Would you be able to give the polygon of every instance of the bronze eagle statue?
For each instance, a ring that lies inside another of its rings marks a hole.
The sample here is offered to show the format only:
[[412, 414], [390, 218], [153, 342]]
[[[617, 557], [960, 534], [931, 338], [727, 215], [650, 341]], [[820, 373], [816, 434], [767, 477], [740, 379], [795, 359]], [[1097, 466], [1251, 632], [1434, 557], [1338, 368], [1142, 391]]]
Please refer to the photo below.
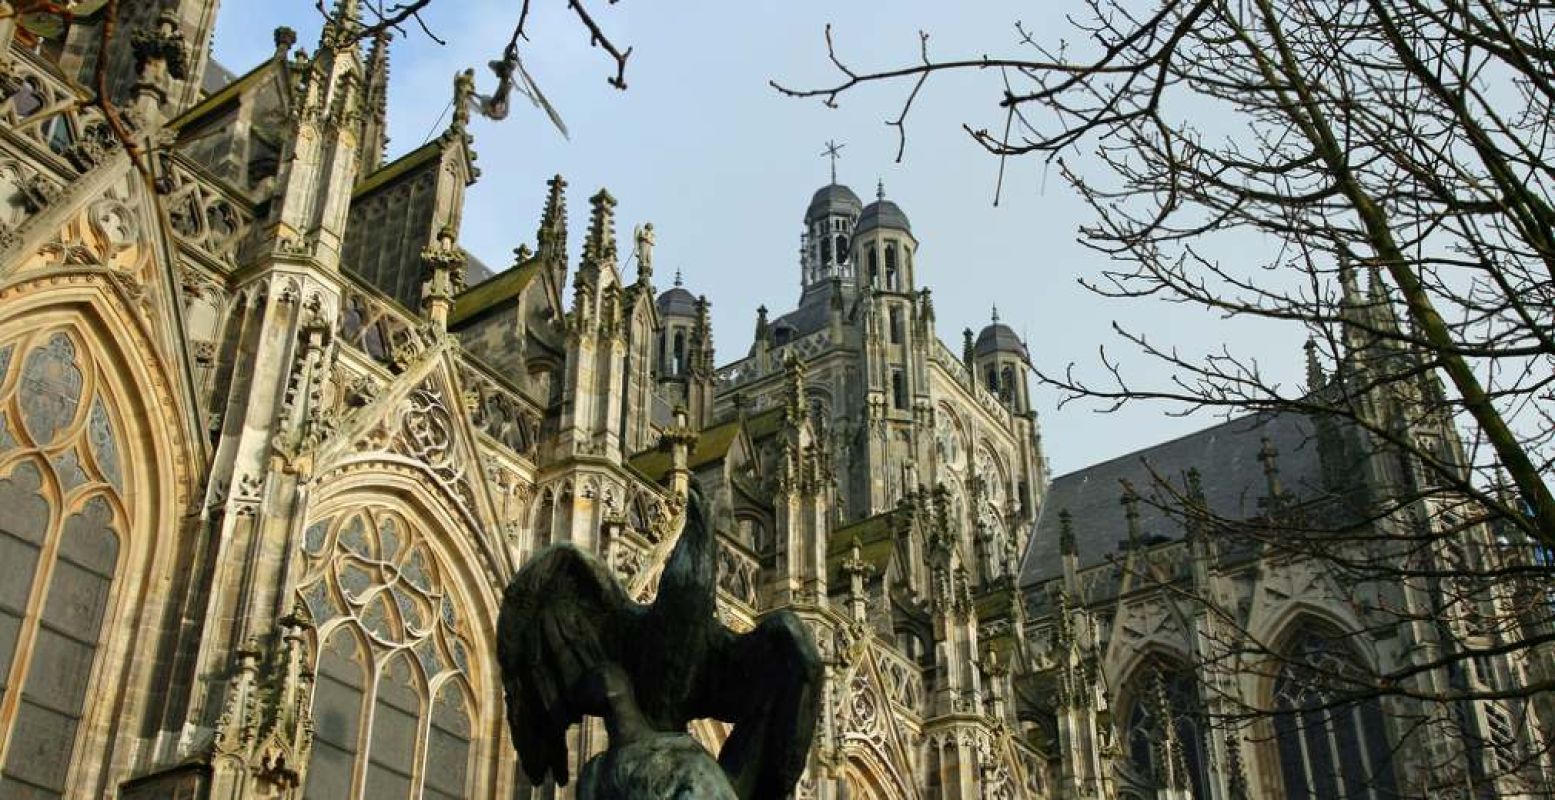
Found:
[[[821, 661], [810, 633], [793, 613], [783, 609], [767, 615], [753, 630], [739, 635], [720, 624], [716, 614], [717, 544], [705, 504], [694, 489], [688, 499], [684, 528], [661, 573], [657, 596], [649, 606], [634, 602], [598, 557], [566, 543], [542, 550], [525, 565], [506, 588], [498, 623], [498, 652], [506, 696], [508, 723], [525, 773], [535, 786], [549, 778], [564, 786], [569, 780], [568, 728], [588, 715], [605, 718], [610, 748], [581, 769], [580, 798], [727, 797], [729, 787], [740, 800], [777, 800], [788, 797], [804, 768], [819, 711]], [[689, 721], [706, 717], [734, 726], [716, 761], [728, 783], [722, 791], [680, 794], [710, 768], [711, 758], [685, 734]], [[657, 795], [644, 781], [632, 792], [610, 783], [609, 776], [643, 775], [652, 762], [663, 765], [665, 752], [679, 773], [653, 785], [669, 787]], [[664, 745], [640, 756], [643, 741], [657, 737]]]

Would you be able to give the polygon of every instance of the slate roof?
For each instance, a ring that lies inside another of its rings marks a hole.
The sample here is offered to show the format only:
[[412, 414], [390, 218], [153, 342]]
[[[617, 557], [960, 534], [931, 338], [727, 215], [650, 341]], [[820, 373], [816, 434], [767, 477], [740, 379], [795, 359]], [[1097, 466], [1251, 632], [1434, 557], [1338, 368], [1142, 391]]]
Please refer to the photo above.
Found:
[[981, 356], [998, 351], [1005, 351], [1018, 353], [1023, 359], [1029, 361], [1029, 356], [1025, 346], [1021, 339], [1009, 326], [1002, 323], [994, 323], [983, 328], [976, 340], [974, 349], [975, 355]]
[[841, 184], [833, 183], [822, 187], [815, 192], [805, 214], [806, 222], [832, 214], [840, 214], [850, 216], [858, 214], [862, 207], [862, 203], [856, 194], [848, 187]]
[[[1322, 475], [1313, 423], [1305, 415], [1289, 412], [1245, 416], [1053, 479], [1042, 505], [1041, 517], [1023, 563], [1021, 583], [1028, 586], [1063, 574], [1059, 547], [1060, 511], [1070, 511], [1080, 568], [1102, 564], [1127, 541], [1126, 522], [1120, 500], [1123, 490], [1120, 480], [1128, 480], [1144, 499], [1152, 495], [1152, 471], [1181, 487], [1188, 469], [1198, 468], [1208, 505], [1216, 514], [1229, 518], [1251, 518], [1259, 513], [1258, 500], [1266, 494], [1266, 478], [1259, 457], [1262, 437], [1268, 437], [1275, 448], [1282, 490], [1299, 502], [1322, 494]], [[1138, 506], [1143, 537], [1182, 538], [1181, 524], [1142, 499]]]
[[893, 228], [911, 233], [910, 222], [900, 207], [891, 200], [879, 199], [864, 208], [854, 229], [854, 236], [876, 228]]
[[[775, 335], [778, 328], [783, 327], [790, 329], [789, 341], [808, 335], [824, 328], [830, 323], [830, 309], [826, 297], [818, 294], [794, 310], [771, 321], [769, 327], [773, 330]], [[828, 294], [830, 289], [825, 290]]]
[[681, 286], [676, 285], [660, 294], [656, 301], [656, 306], [662, 316], [674, 316], [693, 317], [697, 316], [697, 299], [692, 293]]

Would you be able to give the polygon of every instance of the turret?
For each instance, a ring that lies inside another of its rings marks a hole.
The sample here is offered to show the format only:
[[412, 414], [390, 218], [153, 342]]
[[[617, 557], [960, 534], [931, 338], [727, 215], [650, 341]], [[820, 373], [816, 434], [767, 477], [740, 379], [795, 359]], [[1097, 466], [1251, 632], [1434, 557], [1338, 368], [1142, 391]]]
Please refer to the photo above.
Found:
[[877, 200], [863, 208], [853, 229], [852, 256], [857, 268], [858, 280], [878, 292], [911, 292], [914, 285], [913, 263], [917, 242], [912, 234], [908, 218], [899, 206], [886, 198], [882, 182], [877, 188]]
[[973, 347], [974, 372], [977, 381], [998, 397], [1017, 414], [1025, 414], [1031, 410], [1027, 374], [1030, 369], [1030, 358], [1023, 341], [1009, 326], [1000, 322], [997, 308], [994, 307], [989, 325], [980, 332]]
[[851, 236], [863, 208], [861, 201], [849, 187], [837, 183], [833, 174], [833, 181], [815, 192], [805, 214], [805, 229], [801, 248], [803, 303], [812, 293], [829, 288], [834, 277], [850, 286], [854, 285], [854, 271], [851, 259]]
[[668, 398], [687, 407], [694, 428], [710, 425], [714, 392], [712, 379], [714, 358], [709, 304], [704, 297], [698, 297], [685, 288], [681, 273], [677, 271], [673, 287], [657, 296], [656, 304], [660, 322], [654, 352], [658, 380]]
[[656, 302], [662, 325], [656, 349], [657, 372], [661, 379], [682, 378], [689, 373], [689, 350], [692, 333], [697, 321], [697, 297], [684, 287], [682, 274], [677, 270], [672, 287], [659, 295]]

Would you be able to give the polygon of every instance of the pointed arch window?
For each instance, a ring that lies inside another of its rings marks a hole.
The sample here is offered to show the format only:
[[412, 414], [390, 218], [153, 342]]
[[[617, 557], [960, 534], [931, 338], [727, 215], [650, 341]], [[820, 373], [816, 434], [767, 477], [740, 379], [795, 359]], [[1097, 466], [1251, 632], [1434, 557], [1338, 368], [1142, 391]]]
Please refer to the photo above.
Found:
[[0, 796], [62, 797], [71, 792], [69, 773], [84, 734], [81, 724], [88, 710], [106, 618], [120, 566], [121, 539], [132, 498], [125, 495], [113, 406], [96, 387], [104, 383], [78, 341], [64, 331], [51, 331], [0, 345], [0, 548], [0, 700], [0, 749], [6, 756], [0, 767]]
[[1188, 789], [1195, 798], [1209, 798], [1200, 701], [1193, 676], [1184, 665], [1156, 657], [1137, 670], [1128, 692], [1128, 705], [1124, 716], [1127, 763], [1122, 776], [1122, 787], [1130, 797], [1151, 798], [1170, 789]]
[[1345, 702], [1346, 687], [1362, 673], [1362, 665], [1338, 629], [1325, 623], [1305, 622], [1288, 638], [1274, 686], [1274, 730], [1280, 770], [1288, 800], [1299, 800], [1342, 797], [1351, 800], [1382, 800], [1399, 796], [1380, 702], [1374, 697]]
[[885, 256], [886, 288], [890, 291], [899, 291], [898, 276], [898, 266], [897, 247], [894, 242], [888, 242], [885, 246]]
[[305, 532], [303, 551], [304, 575], [299, 592], [323, 636], [313, 711], [317, 730], [304, 798], [362, 798], [467, 797], [474, 712], [467, 690], [471, 652], [454, 595], [446, 590], [441, 567], [431, 553], [422, 530], [393, 509], [374, 504], [313, 523]]

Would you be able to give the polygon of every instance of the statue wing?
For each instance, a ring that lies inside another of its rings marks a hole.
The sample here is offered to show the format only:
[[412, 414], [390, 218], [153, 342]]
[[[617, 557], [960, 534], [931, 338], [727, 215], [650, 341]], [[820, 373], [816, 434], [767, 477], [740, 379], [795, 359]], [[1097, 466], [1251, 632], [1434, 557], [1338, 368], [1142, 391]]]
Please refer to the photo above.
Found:
[[780, 610], [769, 615], [748, 633], [734, 634], [723, 628], [715, 641], [692, 707], [692, 717], [710, 717], [734, 724], [733, 729], [717, 758], [742, 800], [782, 800], [789, 797], [806, 764], [821, 703], [821, 659], [808, 628], [790, 611]]
[[583, 684], [605, 663], [620, 663], [618, 647], [631, 640], [631, 630], [646, 609], [630, 600], [615, 577], [594, 555], [564, 543], [542, 550], [520, 570], [505, 591], [498, 623], [498, 654], [504, 683], [510, 732], [527, 776], [536, 786], [550, 776], [561, 786], [568, 782], [567, 728], [587, 715], [603, 716], [607, 711]]

